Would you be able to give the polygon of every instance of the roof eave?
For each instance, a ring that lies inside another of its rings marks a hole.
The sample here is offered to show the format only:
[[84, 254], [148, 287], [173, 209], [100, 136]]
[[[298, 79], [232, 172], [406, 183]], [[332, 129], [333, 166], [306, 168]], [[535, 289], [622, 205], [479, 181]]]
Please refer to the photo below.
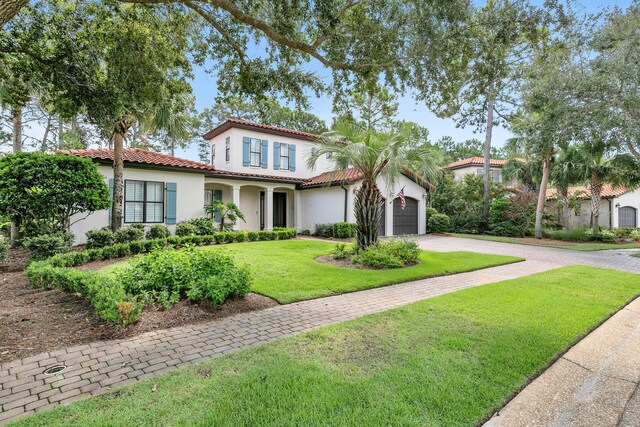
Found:
[[228, 121], [225, 122], [203, 135], [203, 139], [210, 140], [219, 135], [232, 128], [251, 130], [263, 133], [287, 137], [314, 142], [318, 142], [316, 137], [306, 135], [302, 135], [281, 130], [264, 128], [246, 123], [239, 123]]

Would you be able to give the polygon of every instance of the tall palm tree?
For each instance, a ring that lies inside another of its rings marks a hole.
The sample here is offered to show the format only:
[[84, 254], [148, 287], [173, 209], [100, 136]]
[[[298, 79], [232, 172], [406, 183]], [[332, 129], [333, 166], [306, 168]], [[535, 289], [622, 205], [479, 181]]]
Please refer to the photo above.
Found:
[[308, 166], [313, 169], [319, 158], [330, 152], [336, 171], [352, 167], [358, 170], [362, 177], [362, 184], [354, 193], [354, 207], [356, 219], [356, 237], [358, 249], [363, 249], [376, 243], [378, 238], [378, 226], [382, 211], [383, 196], [377, 184], [378, 179], [382, 179], [388, 186], [392, 186], [408, 168], [425, 179], [434, 180], [440, 176], [440, 170], [438, 166], [439, 155], [429, 144], [421, 144], [412, 140], [410, 130], [406, 125], [391, 133], [380, 133], [373, 130], [367, 130], [353, 123], [338, 123], [334, 131], [324, 134], [321, 140], [322, 147], [308, 157]]
[[565, 229], [570, 229], [569, 218], [570, 203], [569, 196], [569, 187], [580, 184], [585, 182], [587, 178], [585, 168], [581, 167], [580, 162], [580, 154], [577, 148], [573, 144], [561, 149], [561, 150], [556, 156], [551, 168], [550, 178], [552, 185], [556, 187], [558, 200], [562, 207], [562, 224]]

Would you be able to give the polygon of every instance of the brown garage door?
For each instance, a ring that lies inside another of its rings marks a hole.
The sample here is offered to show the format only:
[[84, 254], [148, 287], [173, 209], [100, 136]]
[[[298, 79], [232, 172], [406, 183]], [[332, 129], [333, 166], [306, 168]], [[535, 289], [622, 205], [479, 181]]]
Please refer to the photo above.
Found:
[[627, 206], [619, 208], [619, 213], [618, 211], [619, 216], [618, 227], [625, 227], [634, 228], [638, 226], [636, 221], [637, 217], [637, 213], [636, 209], [632, 207]]
[[414, 199], [406, 197], [406, 205], [404, 210], [401, 209], [401, 200], [398, 198], [394, 199], [393, 204], [393, 234], [397, 236], [401, 235], [418, 234], [418, 201]]

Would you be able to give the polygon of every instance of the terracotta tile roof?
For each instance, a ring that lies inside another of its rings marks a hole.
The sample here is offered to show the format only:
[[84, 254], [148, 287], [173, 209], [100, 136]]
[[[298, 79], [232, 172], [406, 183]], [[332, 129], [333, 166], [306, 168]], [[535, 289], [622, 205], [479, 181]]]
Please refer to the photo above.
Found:
[[[601, 194], [602, 198], [609, 198], [618, 197], [632, 190], [626, 187], [615, 187], [615, 188], [608, 184], [604, 184]], [[569, 188], [569, 195], [575, 195], [586, 199], [591, 197], [591, 193], [588, 186], [575, 186]], [[557, 188], [549, 188], [546, 193], [547, 199], [555, 199], [557, 194]]]
[[[123, 151], [123, 160], [129, 163], [146, 164], [170, 167], [183, 168], [206, 171], [213, 171], [216, 169], [211, 165], [202, 163], [168, 155], [149, 151], [137, 148], [125, 148]], [[113, 160], [113, 149], [81, 149], [79, 150], [60, 150], [59, 153], [91, 158], [98, 160]]]
[[229, 117], [225, 122], [203, 135], [203, 138], [209, 140], [227, 130], [234, 127], [238, 127], [246, 129], [250, 129], [283, 135], [288, 135], [296, 137], [301, 137], [306, 140], [310, 140], [315, 141], [321, 138], [321, 136], [315, 134], [282, 127], [272, 126]]
[[[343, 170], [326, 172], [306, 180], [305, 182], [301, 184], [301, 187], [318, 186], [325, 184], [332, 183], [346, 182], [350, 184], [361, 180], [363, 177], [361, 172], [355, 168], [349, 168]], [[432, 188], [433, 185], [406, 167], [405, 170], [404, 175], [412, 179], [416, 180], [418, 184], [426, 188]]]
[[263, 180], [274, 181], [284, 181], [299, 184], [306, 183], [308, 179], [293, 177], [270, 175], [255, 173], [236, 172], [221, 170], [216, 169], [216, 170], [209, 171], [205, 174], [208, 176], [231, 177], [229, 178], [237, 177], [241, 178], [244, 177], [251, 178], [255, 178]]
[[[469, 157], [471, 158], [462, 159], [451, 163], [444, 166], [443, 169], [455, 169], [463, 167], [472, 166], [484, 166], [484, 157]], [[508, 161], [508, 160], [490, 159], [490, 166], [503, 167]]]

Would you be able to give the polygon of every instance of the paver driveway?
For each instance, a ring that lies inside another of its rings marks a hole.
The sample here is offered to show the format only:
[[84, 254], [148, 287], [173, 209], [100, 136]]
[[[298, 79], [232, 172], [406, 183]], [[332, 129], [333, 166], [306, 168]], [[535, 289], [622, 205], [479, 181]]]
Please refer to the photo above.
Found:
[[[430, 236], [418, 238], [422, 248], [435, 251], [449, 251], [460, 250], [520, 256], [527, 258], [525, 262], [449, 276], [434, 278], [280, 306], [253, 313], [246, 313], [207, 323], [144, 334], [130, 339], [94, 343], [42, 354], [0, 365], [0, 424], [9, 420], [107, 391], [111, 388], [159, 374], [185, 364], [194, 363], [238, 349], [256, 345], [325, 325], [340, 322], [462, 289], [524, 276], [571, 264], [584, 264], [640, 273], [640, 259], [629, 257], [627, 251], [608, 251], [604, 253], [585, 253], [549, 248], [508, 244], [450, 237]], [[57, 364], [66, 365], [65, 371], [57, 375], [44, 375], [44, 369]]]

